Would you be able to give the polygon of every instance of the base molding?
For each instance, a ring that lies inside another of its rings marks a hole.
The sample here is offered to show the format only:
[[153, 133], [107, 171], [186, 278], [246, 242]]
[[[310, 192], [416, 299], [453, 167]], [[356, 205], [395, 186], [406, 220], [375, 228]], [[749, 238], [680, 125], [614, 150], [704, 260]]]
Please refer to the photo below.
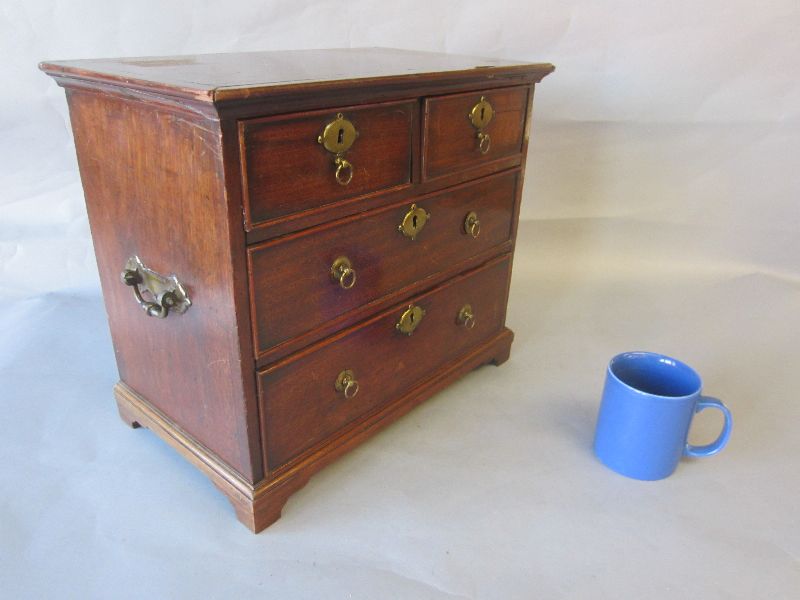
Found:
[[511, 330], [504, 328], [499, 334], [479, 346], [380, 411], [350, 427], [311, 455], [255, 484], [251, 483], [191, 435], [184, 431], [147, 400], [123, 382], [117, 383], [113, 388], [121, 419], [133, 428], [141, 426], [149, 429], [169, 444], [205, 474], [230, 501], [239, 520], [254, 532], [258, 533], [279, 519], [284, 505], [290, 496], [304, 486], [313, 474], [349, 450], [359, 444], [468, 372], [486, 363], [501, 364], [508, 359], [513, 336]]

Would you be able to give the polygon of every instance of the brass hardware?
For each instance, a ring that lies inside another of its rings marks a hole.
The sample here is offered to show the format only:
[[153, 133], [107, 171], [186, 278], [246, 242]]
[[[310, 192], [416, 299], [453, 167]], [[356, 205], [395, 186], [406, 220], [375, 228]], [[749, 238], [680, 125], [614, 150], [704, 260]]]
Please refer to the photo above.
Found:
[[337, 113], [336, 118], [325, 126], [322, 134], [318, 136], [318, 143], [322, 144], [326, 150], [336, 155], [340, 155], [347, 151], [352, 145], [358, 136], [358, 132], [352, 122], [344, 118], [342, 113]]
[[426, 311], [420, 307], [412, 304], [403, 312], [395, 328], [402, 333], [409, 336], [413, 334], [426, 313]]
[[404, 217], [402, 223], [398, 226], [398, 230], [405, 236], [413, 240], [424, 227], [431, 216], [427, 211], [413, 203]]
[[359, 385], [352, 370], [347, 369], [340, 372], [337, 377], [335, 384], [336, 391], [344, 394], [345, 398], [350, 399], [357, 395], [359, 389]]
[[[121, 274], [121, 280], [126, 285], [132, 287], [135, 299], [149, 317], [166, 318], [171, 311], [182, 315], [191, 306], [191, 302], [184, 288], [175, 275], [164, 276], [146, 267], [137, 256], [132, 256], [128, 260]], [[145, 293], [150, 299], [145, 300]]]
[[337, 157], [334, 162], [337, 166], [335, 173], [335, 178], [340, 185], [345, 186], [349, 184], [353, 177], [353, 167], [351, 163], [342, 157]]
[[492, 106], [483, 95], [478, 102], [474, 105], [469, 114], [468, 117], [473, 126], [477, 131], [478, 149], [480, 153], [485, 155], [489, 152], [491, 145], [491, 139], [489, 134], [484, 132], [483, 130], [493, 118], [494, 110]]
[[491, 139], [489, 133], [478, 132], [477, 137], [479, 141], [479, 149], [480, 153], [485, 155], [489, 152], [491, 145]]
[[352, 267], [351, 261], [346, 256], [340, 256], [335, 259], [331, 267], [330, 273], [333, 280], [337, 281], [342, 289], [350, 289], [356, 284], [356, 271]]
[[467, 215], [464, 222], [464, 231], [468, 234], [475, 238], [479, 237], [481, 226], [480, 221], [477, 215], [474, 211], [470, 211]]
[[472, 124], [475, 128], [480, 130], [487, 126], [492, 119], [494, 114], [494, 109], [488, 100], [482, 95], [480, 99], [472, 108], [468, 116]]
[[468, 329], [473, 329], [476, 324], [476, 319], [470, 304], [465, 304], [460, 310], [458, 314], [457, 319], [458, 323]]
[[351, 182], [354, 174], [354, 169], [352, 164], [344, 158], [344, 153], [350, 149], [359, 134], [352, 122], [345, 118], [341, 113], [337, 113], [336, 118], [326, 125], [322, 133], [318, 136], [317, 141], [328, 151], [335, 155], [334, 163], [336, 167], [334, 175], [336, 180], [340, 185], [345, 186]]

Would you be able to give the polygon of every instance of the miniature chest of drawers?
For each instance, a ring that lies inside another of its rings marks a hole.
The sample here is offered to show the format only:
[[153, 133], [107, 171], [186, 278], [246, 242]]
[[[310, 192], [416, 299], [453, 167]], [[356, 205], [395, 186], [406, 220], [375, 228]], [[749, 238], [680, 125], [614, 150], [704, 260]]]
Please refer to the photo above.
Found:
[[553, 66], [384, 49], [344, 49], [54, 62], [39, 65], [65, 88], [97, 261], [120, 377], [114, 393], [124, 422], [152, 429], [208, 475], [232, 503], [240, 520], [256, 532], [278, 519], [285, 501], [316, 471], [463, 374], [484, 363], [501, 363], [508, 357], [512, 338], [505, 316], [535, 84], [553, 70]]

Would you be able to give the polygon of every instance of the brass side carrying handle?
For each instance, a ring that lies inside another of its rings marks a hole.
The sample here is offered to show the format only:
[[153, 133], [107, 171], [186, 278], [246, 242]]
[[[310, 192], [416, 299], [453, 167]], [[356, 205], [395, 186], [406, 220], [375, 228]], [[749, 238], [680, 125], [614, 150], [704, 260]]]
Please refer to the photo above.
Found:
[[[128, 260], [121, 274], [121, 280], [126, 285], [132, 287], [135, 299], [148, 316], [159, 318], [166, 318], [171, 311], [182, 315], [191, 306], [191, 302], [184, 288], [175, 275], [164, 276], [146, 267], [137, 256], [132, 256]], [[150, 299], [146, 299], [145, 293]]]
[[331, 267], [330, 273], [333, 280], [338, 282], [340, 287], [345, 290], [350, 289], [355, 285], [357, 277], [355, 269], [352, 266], [351, 260], [344, 256], [341, 256], [335, 259]]
[[336, 180], [340, 185], [345, 186], [351, 182], [354, 174], [354, 169], [352, 164], [344, 158], [344, 154], [348, 151], [355, 141], [359, 134], [352, 122], [345, 118], [342, 113], [337, 113], [335, 119], [326, 125], [317, 140], [327, 151], [335, 155], [334, 163], [336, 167], [334, 175]]
[[481, 224], [479, 219], [477, 215], [474, 211], [470, 211], [467, 215], [464, 222], [464, 232], [471, 236], [476, 239], [479, 236], [481, 228]]
[[460, 310], [458, 314], [457, 319], [458, 323], [463, 326], [467, 329], [473, 329], [476, 324], [476, 318], [472, 308], [470, 304], [465, 304]]
[[340, 372], [337, 377], [336, 381], [334, 385], [336, 391], [343, 394], [345, 398], [350, 399], [357, 395], [359, 388], [359, 384], [355, 377], [354, 371], [347, 369]]

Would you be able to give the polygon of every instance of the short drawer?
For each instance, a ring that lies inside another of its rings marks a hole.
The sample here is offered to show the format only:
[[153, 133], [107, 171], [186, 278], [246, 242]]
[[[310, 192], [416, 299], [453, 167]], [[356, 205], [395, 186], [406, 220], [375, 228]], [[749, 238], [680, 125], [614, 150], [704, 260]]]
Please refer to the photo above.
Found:
[[240, 121], [239, 132], [246, 214], [248, 227], [296, 213], [382, 190], [411, 184], [412, 134], [415, 102], [395, 102]]
[[249, 258], [256, 350], [259, 354], [294, 337], [314, 330], [355, 309], [437, 273], [449, 269], [510, 239], [516, 198], [517, 172], [510, 172], [441, 192], [407, 201], [303, 232], [288, 239], [268, 242], [249, 248]]
[[[510, 256], [504, 255], [466, 274], [455, 277], [427, 293], [414, 297], [378, 315], [359, 326], [333, 336], [296, 358], [291, 358], [259, 373], [258, 380], [261, 411], [261, 424], [268, 468], [273, 470], [340, 430], [351, 422], [396, 399], [500, 331], [504, 325], [508, 276], [510, 272]], [[409, 335], [398, 329], [404, 314], [410, 307], [416, 310], [415, 328]]]
[[481, 164], [520, 153], [522, 149], [529, 91], [527, 87], [510, 88], [458, 94], [426, 98], [424, 106], [424, 134], [423, 169], [424, 177], [428, 179], [477, 166]]

